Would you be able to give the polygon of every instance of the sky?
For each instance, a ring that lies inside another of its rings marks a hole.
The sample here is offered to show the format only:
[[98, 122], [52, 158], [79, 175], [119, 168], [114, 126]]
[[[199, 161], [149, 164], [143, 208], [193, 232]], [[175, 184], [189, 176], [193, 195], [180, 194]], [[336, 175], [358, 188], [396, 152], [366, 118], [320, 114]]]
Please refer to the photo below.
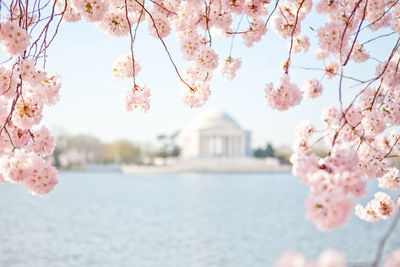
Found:
[[[146, 84], [152, 89], [151, 108], [146, 114], [139, 111], [126, 112], [121, 102], [121, 90], [132, 87], [132, 80], [116, 81], [112, 80], [112, 62], [121, 54], [129, 52], [130, 43], [127, 37], [111, 37], [100, 31], [95, 25], [83, 21], [76, 23], [62, 23], [58, 36], [48, 50], [47, 73], [59, 73], [62, 78], [61, 98], [58, 104], [45, 110], [43, 122], [55, 133], [65, 132], [69, 134], [86, 134], [95, 136], [105, 142], [110, 142], [123, 138], [136, 143], [153, 142], [158, 134], [171, 134], [182, 128], [202, 112], [208, 109], [218, 109], [231, 115], [243, 128], [252, 132], [252, 147], [262, 146], [271, 141], [275, 145], [291, 145], [294, 138], [294, 128], [300, 120], [309, 120], [321, 128], [320, 116], [323, 105], [338, 105], [338, 79], [324, 82], [324, 94], [316, 100], [303, 100], [301, 105], [284, 112], [275, 111], [266, 106], [264, 90], [266, 83], [273, 82], [277, 84], [283, 72], [280, 67], [282, 61], [287, 58], [289, 40], [281, 40], [270, 27], [262, 41], [249, 48], [245, 47], [240, 37], [235, 39], [232, 56], [242, 58], [242, 65], [234, 81], [226, 81], [215, 72], [211, 84], [212, 93], [208, 101], [202, 108], [192, 109], [181, 103], [181, 90], [177, 76], [159, 40], [147, 34], [147, 24], [143, 23], [140, 27], [135, 45], [135, 56], [140, 60], [141, 70], [137, 78], [137, 84]], [[309, 27], [317, 28], [325, 23], [325, 19], [313, 14], [302, 23], [303, 33], [309, 36], [312, 44], [308, 54], [294, 54], [292, 66], [314, 67], [323, 68], [323, 63], [314, 60], [313, 53], [317, 46], [316, 34]], [[165, 40], [180, 71], [183, 72], [188, 63], [181, 58], [179, 46], [173, 33]], [[301, 85], [311, 77], [322, 78], [322, 72], [291, 68], [291, 80]], [[379, 59], [390, 53], [390, 37], [371, 43], [370, 47]], [[222, 59], [228, 56], [231, 39], [213, 38], [214, 47]], [[374, 73], [374, 68], [370, 68], [368, 64], [348, 66], [352, 76], [365, 77]], [[346, 89], [345, 96], [354, 94], [357, 89]], [[346, 85], [353, 85], [355, 82], [346, 82]]]

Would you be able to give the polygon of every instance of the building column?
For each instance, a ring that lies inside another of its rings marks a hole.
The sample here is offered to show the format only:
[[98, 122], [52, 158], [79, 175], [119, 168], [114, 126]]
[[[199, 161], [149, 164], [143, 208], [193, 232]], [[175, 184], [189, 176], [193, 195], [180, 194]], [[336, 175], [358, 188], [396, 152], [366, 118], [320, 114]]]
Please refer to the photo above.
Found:
[[235, 143], [236, 137], [234, 136], [232, 136], [231, 139], [232, 152], [232, 156], [235, 157], [236, 155], [236, 141]]
[[203, 153], [203, 149], [202, 144], [203, 143], [202, 140], [203, 138], [200, 134], [199, 138], [198, 149], [198, 156], [199, 156], [201, 157]]
[[241, 138], [241, 155], [242, 157], [246, 156], [246, 139], [244, 133]]
[[229, 154], [228, 149], [228, 136], [225, 135], [223, 138], [224, 142], [224, 157], [228, 157], [228, 152]]
[[222, 151], [221, 156], [224, 157], [226, 156], [226, 143], [225, 136], [221, 136], [220, 139], [221, 137], [222, 145]]
[[209, 136], [205, 136], [205, 156], [208, 157], [210, 153], [210, 146], [209, 148], [210, 144], [209, 143], [210, 139], [209, 141]]
[[244, 153], [244, 139], [243, 135], [242, 135], [239, 140], [240, 150], [240, 156], [243, 157]]
[[228, 135], [227, 138], [227, 147], [228, 151], [227, 153], [229, 157], [232, 156], [232, 149], [231, 140], [231, 136]]
[[241, 155], [241, 143], [240, 145], [241, 140], [240, 136], [237, 136], [236, 139], [237, 154], [237, 156], [239, 156]]
[[206, 141], [206, 137], [205, 136], [201, 136], [200, 140], [201, 154], [200, 152], [201, 157], [204, 157], [206, 153], [205, 152], [205, 147], [206, 149], [205, 145]]
[[223, 153], [223, 140], [221, 136], [219, 134], [218, 136], [218, 143], [217, 141], [218, 147], [218, 156], [221, 157]]
[[212, 155], [212, 136], [208, 136], [208, 149], [209, 151], [208, 156], [211, 157]]
[[216, 139], [214, 135], [212, 135], [211, 138], [211, 156], [214, 157], [216, 152]]

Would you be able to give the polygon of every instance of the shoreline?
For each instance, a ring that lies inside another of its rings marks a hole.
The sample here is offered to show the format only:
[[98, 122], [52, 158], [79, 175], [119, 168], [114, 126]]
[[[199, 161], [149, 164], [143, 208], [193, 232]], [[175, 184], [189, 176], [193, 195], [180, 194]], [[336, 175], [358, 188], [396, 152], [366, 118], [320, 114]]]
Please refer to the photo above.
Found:
[[120, 165], [121, 172], [127, 174], [145, 174], [178, 173], [273, 173], [290, 172], [292, 167], [291, 165], [283, 165], [269, 162], [265, 160], [261, 160], [252, 158], [243, 158], [233, 159], [221, 158], [219, 159], [197, 159], [183, 160], [169, 165], [157, 166]]

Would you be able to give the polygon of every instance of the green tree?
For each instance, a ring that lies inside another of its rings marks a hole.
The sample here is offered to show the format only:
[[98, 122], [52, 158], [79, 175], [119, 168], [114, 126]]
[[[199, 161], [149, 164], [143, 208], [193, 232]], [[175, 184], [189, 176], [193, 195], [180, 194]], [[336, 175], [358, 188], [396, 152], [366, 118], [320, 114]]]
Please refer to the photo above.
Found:
[[175, 157], [179, 156], [180, 152], [180, 148], [178, 147], [176, 143], [176, 139], [178, 135], [179, 132], [176, 132], [170, 135], [162, 134], [157, 136], [157, 141], [159, 141], [161, 146], [159, 150], [155, 154], [156, 157], [166, 158], [169, 157]]
[[261, 158], [271, 157], [275, 157], [275, 151], [271, 143], [267, 143], [266, 147], [264, 148], [258, 148], [253, 152], [254, 157]]
[[265, 150], [266, 157], [275, 157], [275, 151], [273, 147], [270, 143], [268, 143]]

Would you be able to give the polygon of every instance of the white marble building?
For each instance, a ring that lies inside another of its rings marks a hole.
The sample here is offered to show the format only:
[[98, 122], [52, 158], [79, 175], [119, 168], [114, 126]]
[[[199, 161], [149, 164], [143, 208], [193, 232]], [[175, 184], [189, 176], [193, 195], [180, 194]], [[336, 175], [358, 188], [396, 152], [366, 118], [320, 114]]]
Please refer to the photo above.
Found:
[[239, 158], [248, 157], [251, 155], [250, 140], [250, 132], [242, 129], [237, 122], [227, 114], [216, 110], [209, 110], [201, 114], [193, 121], [180, 131], [179, 136], [179, 142], [181, 149], [181, 156], [186, 159], [193, 158]]

